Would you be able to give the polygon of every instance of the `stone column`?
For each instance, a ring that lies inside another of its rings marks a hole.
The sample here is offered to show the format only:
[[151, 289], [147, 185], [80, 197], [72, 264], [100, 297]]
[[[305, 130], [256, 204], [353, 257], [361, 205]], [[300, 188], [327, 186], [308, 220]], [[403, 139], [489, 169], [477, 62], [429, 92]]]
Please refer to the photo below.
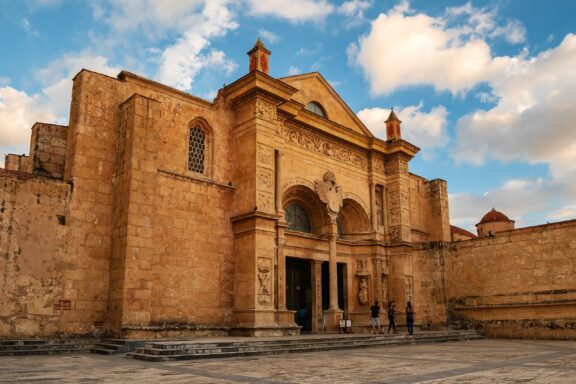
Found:
[[370, 182], [370, 205], [371, 211], [372, 229], [375, 233], [378, 229], [378, 221], [376, 203], [375, 184], [372, 182]]
[[339, 324], [340, 321], [343, 317], [343, 311], [338, 308], [338, 298], [337, 253], [336, 243], [337, 239], [337, 214], [330, 213], [330, 217], [329, 252], [329, 287], [330, 293], [329, 297], [330, 299], [329, 308], [326, 312], [327, 328], [327, 332], [338, 332]]
[[337, 253], [337, 243], [336, 245], [337, 237], [337, 215], [330, 215], [330, 223], [331, 231], [329, 237], [330, 241], [329, 246], [329, 280], [330, 298], [329, 309], [332, 310], [338, 309], [338, 297], [337, 264], [337, 259], [336, 261]]
[[312, 332], [317, 333], [324, 332], [323, 322], [322, 299], [322, 278], [321, 274], [322, 270], [322, 261], [312, 260], [311, 263], [312, 296]]

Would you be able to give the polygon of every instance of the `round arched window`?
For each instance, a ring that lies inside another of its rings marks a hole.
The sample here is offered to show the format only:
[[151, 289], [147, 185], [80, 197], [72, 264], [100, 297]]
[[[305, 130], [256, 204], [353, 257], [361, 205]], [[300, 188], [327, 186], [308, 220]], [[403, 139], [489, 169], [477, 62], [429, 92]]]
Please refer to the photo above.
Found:
[[291, 230], [308, 233], [311, 233], [311, 229], [310, 220], [307, 212], [303, 207], [296, 203], [290, 203], [285, 209], [285, 219], [289, 225], [288, 229]]
[[326, 113], [323, 107], [318, 103], [313, 101], [313, 102], [308, 103], [305, 108], [306, 109], [322, 117], [326, 118]]

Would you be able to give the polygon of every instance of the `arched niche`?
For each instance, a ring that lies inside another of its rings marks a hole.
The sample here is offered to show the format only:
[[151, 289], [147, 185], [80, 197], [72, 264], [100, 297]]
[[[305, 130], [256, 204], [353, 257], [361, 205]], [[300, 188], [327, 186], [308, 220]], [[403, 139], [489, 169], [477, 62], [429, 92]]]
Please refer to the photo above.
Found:
[[282, 207], [284, 209], [293, 204], [297, 205], [306, 211], [310, 222], [310, 233], [319, 235], [323, 233], [325, 228], [329, 225], [329, 221], [325, 205], [320, 201], [316, 193], [310, 186], [302, 185], [292, 185], [284, 190], [282, 201]]
[[359, 202], [351, 198], [345, 198], [339, 215], [339, 219], [342, 230], [342, 239], [359, 239], [364, 235], [370, 233], [370, 220], [368, 214]]

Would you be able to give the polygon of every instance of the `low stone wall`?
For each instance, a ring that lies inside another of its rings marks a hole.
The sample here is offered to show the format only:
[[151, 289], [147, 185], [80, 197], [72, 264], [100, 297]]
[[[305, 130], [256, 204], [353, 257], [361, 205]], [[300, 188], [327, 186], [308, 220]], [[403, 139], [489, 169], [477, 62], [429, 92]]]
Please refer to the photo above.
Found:
[[458, 327], [481, 329], [490, 337], [568, 339], [576, 339], [576, 220], [501, 232], [492, 238], [483, 238], [453, 243], [447, 254], [446, 278], [449, 322]]

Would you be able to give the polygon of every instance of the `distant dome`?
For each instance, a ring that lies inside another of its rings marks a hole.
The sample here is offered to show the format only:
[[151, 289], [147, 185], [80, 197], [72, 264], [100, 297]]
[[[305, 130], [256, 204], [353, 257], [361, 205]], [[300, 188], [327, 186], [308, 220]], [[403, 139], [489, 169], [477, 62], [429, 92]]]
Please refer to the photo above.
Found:
[[513, 222], [515, 221], [509, 219], [506, 215], [501, 212], [496, 210], [493, 208], [492, 210], [485, 214], [481, 220], [477, 225], [480, 224], [495, 222]]

